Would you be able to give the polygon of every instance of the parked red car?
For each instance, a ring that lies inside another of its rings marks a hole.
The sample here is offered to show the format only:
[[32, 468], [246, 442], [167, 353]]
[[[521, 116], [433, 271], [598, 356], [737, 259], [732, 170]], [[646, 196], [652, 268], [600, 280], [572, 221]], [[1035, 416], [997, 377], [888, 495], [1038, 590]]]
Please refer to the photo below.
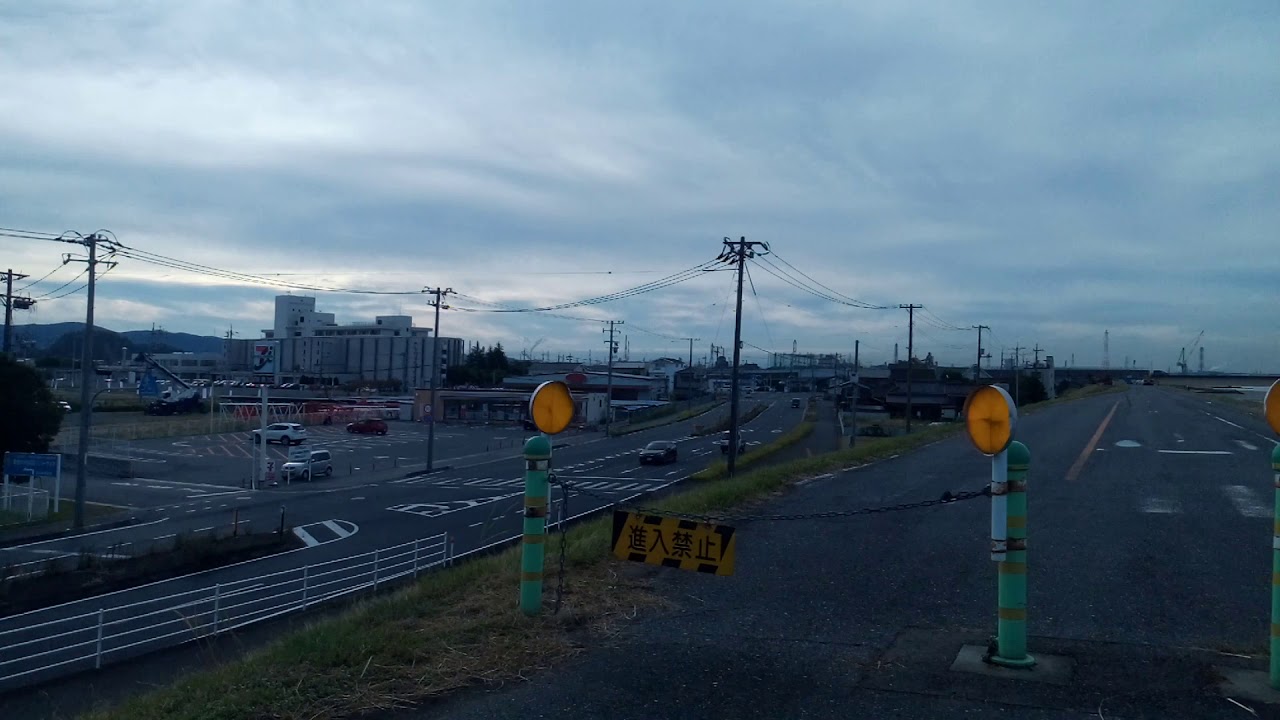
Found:
[[349, 433], [387, 435], [388, 427], [384, 420], [373, 418], [366, 418], [348, 424], [346, 428]]

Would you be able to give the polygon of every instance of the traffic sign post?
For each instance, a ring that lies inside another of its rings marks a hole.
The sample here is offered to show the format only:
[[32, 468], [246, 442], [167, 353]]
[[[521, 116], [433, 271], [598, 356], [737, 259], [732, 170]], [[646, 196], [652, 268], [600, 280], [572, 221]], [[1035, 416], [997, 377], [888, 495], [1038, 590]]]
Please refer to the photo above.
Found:
[[1027, 652], [1026, 625], [1027, 611], [1026, 514], [1027, 510], [1026, 483], [1030, 454], [1027, 446], [1013, 440], [1018, 418], [1016, 404], [1006, 390], [995, 385], [978, 388], [967, 398], [964, 409], [966, 427], [970, 440], [979, 451], [992, 458], [991, 475], [992, 502], [990, 552], [998, 567], [998, 611], [996, 652], [987, 659], [994, 664], [1010, 667], [1029, 668], [1036, 662]]
[[547, 436], [539, 435], [529, 439], [524, 446], [525, 470], [525, 488], [520, 591], [520, 609], [525, 615], [532, 616], [541, 612], [545, 544], [545, 527], [547, 512], [548, 480], [551, 458], [551, 443]]
[[530, 397], [529, 414], [535, 425], [542, 434], [529, 439], [524, 445], [525, 473], [525, 486], [520, 595], [520, 609], [525, 615], [532, 616], [541, 613], [549, 484], [552, 455], [551, 435], [557, 434], [568, 427], [574, 417], [575, 403], [566, 383], [559, 381], [541, 383]]

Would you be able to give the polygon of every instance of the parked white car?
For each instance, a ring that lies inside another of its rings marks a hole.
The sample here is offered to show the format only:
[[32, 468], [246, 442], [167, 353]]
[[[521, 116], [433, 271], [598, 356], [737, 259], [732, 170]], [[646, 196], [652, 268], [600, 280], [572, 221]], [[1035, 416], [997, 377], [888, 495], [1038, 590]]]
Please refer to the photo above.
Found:
[[[267, 443], [274, 442], [285, 445], [290, 445], [302, 443], [307, 439], [307, 432], [305, 427], [297, 423], [273, 423], [266, 428], [265, 437]], [[256, 428], [253, 432], [253, 440], [255, 444], [261, 444], [263, 437], [263, 431]]]

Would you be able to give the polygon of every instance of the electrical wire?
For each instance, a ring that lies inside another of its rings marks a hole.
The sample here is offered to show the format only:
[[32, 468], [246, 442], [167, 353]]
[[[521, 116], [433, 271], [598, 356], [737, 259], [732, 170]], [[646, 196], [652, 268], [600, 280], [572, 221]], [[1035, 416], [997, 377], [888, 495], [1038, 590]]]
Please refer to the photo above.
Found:
[[810, 276], [801, 271], [776, 252], [771, 249], [769, 255], [788, 267], [797, 274], [806, 279], [811, 283], [839, 298], [847, 303], [857, 307], [863, 307], [867, 309], [890, 309], [886, 306], [877, 305], [856, 299], [838, 292], [816, 280]]
[[784, 269], [770, 262], [767, 256], [758, 256], [757, 259], [763, 261], [758, 267], [767, 273], [793, 287], [826, 301], [860, 309], [888, 309], [884, 307], [872, 305], [858, 301], [852, 302], [817, 289], [794, 277]]
[[[504, 304], [488, 301], [459, 292], [453, 292], [457, 297], [494, 308], [505, 309], [514, 311], [519, 309]], [[609, 322], [602, 319], [564, 315], [551, 312], [543, 312], [538, 315], [549, 317], [574, 321], [602, 323]], [[475, 312], [480, 313], [493, 311], [487, 308], [471, 308], [452, 305], [447, 305], [443, 308], [465, 312]]]
[[586, 299], [532, 308], [495, 308], [484, 312], [505, 313], [535, 312], [540, 313], [607, 303], [642, 295], [688, 281], [711, 269], [715, 261], [708, 261], [654, 281], [620, 291]]
[[[89, 283], [86, 282], [76, 288], [57, 295], [41, 297], [44, 302], [48, 302], [64, 298], [75, 294], [87, 288]], [[105, 270], [97, 275], [96, 281], [100, 281], [116, 267], [116, 265], [111, 265]], [[80, 277], [87, 273], [87, 268], [86, 271], [81, 273]]]
[[77, 281], [88, 273], [88, 266], [74, 277], [58, 287], [40, 296], [32, 298], [33, 301], [47, 299], [63, 290]]
[[968, 331], [975, 328], [959, 326], [942, 319], [926, 306], [921, 309], [925, 315], [929, 316], [941, 326], [941, 329], [961, 331]]
[[55, 266], [55, 268], [38, 279], [27, 284], [15, 291], [16, 292], [23, 292], [32, 287], [47, 279], [55, 273], [65, 267], [65, 263]]
[[758, 313], [759, 313], [766, 332], [766, 336], [770, 345], [775, 345], [774, 341], [757, 292], [751, 274], [749, 266], [745, 262], [743, 266], [746, 271], [746, 276], [749, 282], [752, 294], [756, 302]]
[[343, 294], [408, 296], [421, 294], [421, 290], [387, 291], [325, 286], [282, 281], [254, 275], [181, 260], [120, 244], [117, 251], [120, 256], [159, 266], [242, 283], [316, 292], [326, 292]]

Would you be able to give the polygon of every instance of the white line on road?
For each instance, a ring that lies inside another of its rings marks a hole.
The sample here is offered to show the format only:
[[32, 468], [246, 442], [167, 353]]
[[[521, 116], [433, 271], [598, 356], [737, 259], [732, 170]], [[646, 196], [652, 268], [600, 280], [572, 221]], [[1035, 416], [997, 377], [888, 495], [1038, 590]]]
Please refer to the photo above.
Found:
[[674, 470], [667, 473], [667, 477], [671, 477], [670, 476], [678, 473], [680, 471], [676, 470]]
[[1244, 449], [1250, 451], [1254, 451], [1258, 449], [1257, 447], [1243, 440], [1237, 439], [1235, 442]]
[[85, 537], [128, 529], [132, 529], [156, 524], [167, 521], [169, 518], [165, 517], [160, 519], [144, 523], [96, 531], [70, 536], [36, 542], [20, 545], [11, 546], [6, 549], [16, 549], [32, 547], [40, 545]]
[[1215, 419], [1236, 428], [1240, 429], [1244, 429], [1243, 426], [1237, 424], [1215, 415], [1210, 415]]
[[1180, 508], [1176, 502], [1162, 498], [1145, 498], [1142, 502], [1140, 506], [1141, 511], [1145, 513], [1158, 514], [1171, 514], [1180, 512]]
[[1212, 450], [1170, 450], [1162, 449], [1157, 452], [1165, 454], [1203, 455], [1232, 455], [1232, 451]]
[[1222, 489], [1241, 514], [1247, 517], [1261, 518], [1272, 517], [1273, 509], [1261, 503], [1250, 488], [1240, 485], [1225, 485]]
[[345, 538], [351, 535], [353, 533], [345, 529], [336, 524], [333, 520], [326, 520], [321, 523], [322, 524], [329, 529], [340, 538]]
[[205, 527], [207, 528], [203, 528], [195, 530], [194, 532], [199, 533], [215, 529], [212, 527]]
[[309, 547], [317, 546], [321, 543], [308, 533], [306, 530], [301, 527], [295, 527], [293, 531], [295, 535], [305, 543]]

